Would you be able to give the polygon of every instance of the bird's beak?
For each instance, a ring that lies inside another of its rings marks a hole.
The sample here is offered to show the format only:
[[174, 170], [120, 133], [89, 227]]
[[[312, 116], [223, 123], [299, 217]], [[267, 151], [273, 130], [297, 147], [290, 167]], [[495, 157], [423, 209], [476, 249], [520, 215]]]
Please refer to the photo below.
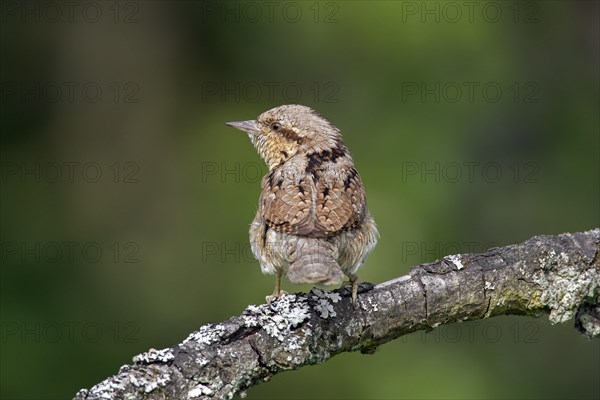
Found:
[[242, 121], [226, 122], [226, 125], [230, 126], [237, 129], [241, 130], [249, 134], [257, 134], [261, 132], [260, 128], [258, 126], [256, 121], [254, 120], [250, 120], [246, 121]]

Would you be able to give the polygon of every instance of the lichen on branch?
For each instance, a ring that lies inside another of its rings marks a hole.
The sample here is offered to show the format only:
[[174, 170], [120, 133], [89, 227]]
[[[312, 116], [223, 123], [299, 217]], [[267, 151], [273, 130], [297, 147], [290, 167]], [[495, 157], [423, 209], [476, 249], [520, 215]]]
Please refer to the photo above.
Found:
[[249, 305], [241, 314], [221, 323], [206, 325], [191, 334], [180, 344], [161, 350], [152, 349], [133, 358], [133, 364], [122, 366], [118, 373], [89, 389], [81, 389], [74, 399], [228, 399], [259, 383], [267, 381], [276, 373], [323, 362], [337, 354], [349, 351], [372, 352], [381, 344], [406, 334], [423, 329], [432, 329], [442, 324], [514, 314], [536, 317], [548, 312], [551, 323], [562, 323], [575, 318], [575, 328], [588, 338], [600, 337], [600, 228], [586, 232], [534, 237], [522, 243], [489, 250], [485, 253], [450, 255], [440, 260], [415, 267], [408, 274], [377, 285], [362, 283], [359, 289], [358, 307], [353, 307], [348, 289], [340, 289], [329, 292], [315, 288], [306, 294], [285, 295], [273, 304]]

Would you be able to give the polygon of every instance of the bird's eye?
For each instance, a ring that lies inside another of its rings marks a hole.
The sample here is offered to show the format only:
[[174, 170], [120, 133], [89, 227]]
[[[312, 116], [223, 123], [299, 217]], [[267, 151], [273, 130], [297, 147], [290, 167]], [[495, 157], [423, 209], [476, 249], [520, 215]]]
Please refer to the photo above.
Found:
[[281, 125], [277, 122], [273, 122], [271, 125], [271, 129], [274, 131], [276, 131], [280, 129]]

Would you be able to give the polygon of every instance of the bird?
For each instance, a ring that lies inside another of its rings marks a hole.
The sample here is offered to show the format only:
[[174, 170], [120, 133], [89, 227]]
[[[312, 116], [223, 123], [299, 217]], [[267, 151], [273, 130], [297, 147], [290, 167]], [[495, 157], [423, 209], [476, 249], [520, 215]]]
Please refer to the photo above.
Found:
[[358, 280], [357, 271], [374, 248], [379, 238], [377, 227], [367, 207], [365, 189], [349, 151], [344, 143], [339, 129], [312, 108], [302, 105], [290, 104], [276, 107], [262, 113], [254, 120], [226, 122], [227, 125], [247, 133], [251, 142], [268, 167], [268, 171], [261, 181], [261, 192], [257, 211], [249, 231], [251, 249], [264, 274], [274, 274], [276, 278], [274, 293], [265, 297], [268, 304], [287, 293], [281, 290], [281, 277], [284, 273], [292, 284], [310, 283], [329, 285], [341, 284], [345, 274], [349, 281], [343, 282], [342, 287], [350, 286], [353, 305], [357, 307], [358, 295]]

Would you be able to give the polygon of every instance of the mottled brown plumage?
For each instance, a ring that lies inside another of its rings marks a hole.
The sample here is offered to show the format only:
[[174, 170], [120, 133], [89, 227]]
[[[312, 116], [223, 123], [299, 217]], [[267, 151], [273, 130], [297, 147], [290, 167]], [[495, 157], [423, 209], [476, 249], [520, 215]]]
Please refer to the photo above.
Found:
[[348, 276], [352, 287], [353, 301], [356, 302], [357, 278], [356, 272], [376, 243], [379, 236], [374, 221], [367, 208], [364, 187], [348, 150], [343, 143], [339, 129], [309, 107], [298, 105], [284, 105], [267, 111], [254, 120], [226, 123], [231, 126], [247, 132], [252, 142], [269, 167], [269, 171], [262, 181], [262, 189], [257, 214], [250, 227], [250, 241], [253, 253], [259, 261], [264, 273], [277, 274], [276, 287], [273, 295], [266, 298], [270, 301], [280, 296], [280, 275], [285, 271], [291, 283], [312, 283], [333, 284], [341, 282], [342, 273]]

